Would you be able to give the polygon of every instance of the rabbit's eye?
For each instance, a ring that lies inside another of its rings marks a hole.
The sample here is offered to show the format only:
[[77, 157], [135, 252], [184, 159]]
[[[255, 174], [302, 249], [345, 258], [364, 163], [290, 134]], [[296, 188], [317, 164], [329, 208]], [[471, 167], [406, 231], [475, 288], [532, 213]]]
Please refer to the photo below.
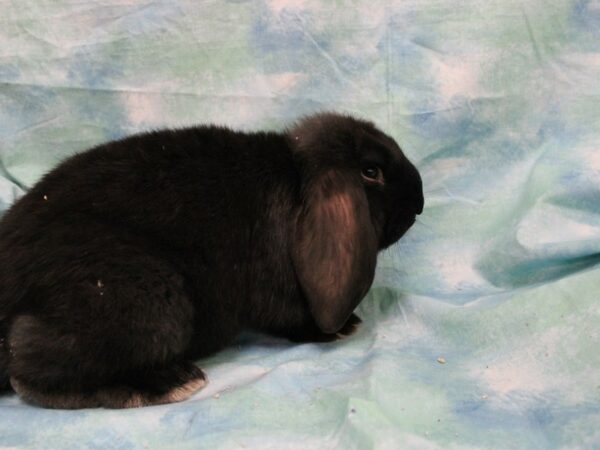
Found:
[[368, 181], [373, 181], [381, 183], [383, 183], [383, 176], [381, 170], [376, 166], [367, 166], [362, 169], [362, 176]]

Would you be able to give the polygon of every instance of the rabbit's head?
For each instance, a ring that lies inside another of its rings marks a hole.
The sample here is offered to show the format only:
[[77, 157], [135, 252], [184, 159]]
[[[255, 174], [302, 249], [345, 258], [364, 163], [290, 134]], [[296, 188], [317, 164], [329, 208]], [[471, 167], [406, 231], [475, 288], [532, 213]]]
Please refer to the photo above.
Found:
[[396, 242], [410, 227], [423, 208], [422, 182], [417, 169], [404, 155], [394, 140], [376, 128], [372, 123], [346, 116], [327, 113], [309, 117], [287, 132], [302, 181], [302, 204], [298, 210], [293, 249], [294, 266], [315, 320], [324, 332], [333, 333], [341, 327], [371, 286], [375, 269], [377, 252]]

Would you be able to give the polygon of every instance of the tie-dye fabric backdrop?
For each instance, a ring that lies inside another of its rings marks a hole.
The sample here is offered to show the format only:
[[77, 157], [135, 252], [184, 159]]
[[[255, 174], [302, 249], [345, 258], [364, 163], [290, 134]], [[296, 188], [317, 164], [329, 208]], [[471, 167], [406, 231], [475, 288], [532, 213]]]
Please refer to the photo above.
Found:
[[426, 211], [405, 239], [381, 256], [375, 285], [359, 309], [365, 323], [358, 334], [340, 343], [296, 346], [267, 336], [244, 336], [231, 348], [201, 363], [211, 381], [206, 388], [185, 403], [132, 410], [49, 411], [25, 405], [13, 395], [0, 397], [0, 448], [344, 448], [500, 448], [600, 448], [600, 2], [596, 0], [351, 0], [175, 1], [117, 0], [0, 0], [0, 209], [4, 209], [60, 159], [99, 142], [150, 128], [216, 122], [244, 129], [278, 129], [301, 115], [329, 108], [368, 117], [396, 138], [424, 176]]

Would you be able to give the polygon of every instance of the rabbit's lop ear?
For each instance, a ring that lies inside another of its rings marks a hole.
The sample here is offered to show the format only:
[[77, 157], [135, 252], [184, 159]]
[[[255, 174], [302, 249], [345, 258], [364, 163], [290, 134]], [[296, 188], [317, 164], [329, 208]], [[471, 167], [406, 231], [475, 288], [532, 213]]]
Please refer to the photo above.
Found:
[[295, 269], [312, 314], [319, 328], [326, 333], [334, 333], [340, 329], [371, 286], [375, 271], [377, 251], [377, 243], [375, 231], [371, 222], [368, 202], [360, 180], [352, 173], [332, 169], [326, 173], [318, 175], [304, 189], [304, 206], [298, 218], [293, 253], [293, 261]]

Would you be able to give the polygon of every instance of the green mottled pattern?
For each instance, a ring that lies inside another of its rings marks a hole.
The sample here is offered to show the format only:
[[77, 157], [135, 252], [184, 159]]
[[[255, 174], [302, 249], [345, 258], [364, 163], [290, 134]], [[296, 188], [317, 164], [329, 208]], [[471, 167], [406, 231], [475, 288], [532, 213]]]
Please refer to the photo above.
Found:
[[354, 337], [334, 344], [296, 345], [264, 336], [242, 336], [234, 347], [200, 363], [211, 379], [207, 387], [185, 403], [133, 410], [48, 411], [27, 406], [14, 396], [0, 397], [0, 448], [216, 448], [293, 449], [600, 448], [600, 2], [596, 0], [292, 0], [232, 1], [67, 0], [0, 0], [0, 209], [5, 208], [62, 158], [103, 141], [152, 128], [214, 122], [244, 129], [279, 129], [304, 114], [329, 108], [366, 116], [395, 137], [424, 175], [426, 211], [401, 242], [381, 255], [375, 285], [359, 309], [365, 323]]

